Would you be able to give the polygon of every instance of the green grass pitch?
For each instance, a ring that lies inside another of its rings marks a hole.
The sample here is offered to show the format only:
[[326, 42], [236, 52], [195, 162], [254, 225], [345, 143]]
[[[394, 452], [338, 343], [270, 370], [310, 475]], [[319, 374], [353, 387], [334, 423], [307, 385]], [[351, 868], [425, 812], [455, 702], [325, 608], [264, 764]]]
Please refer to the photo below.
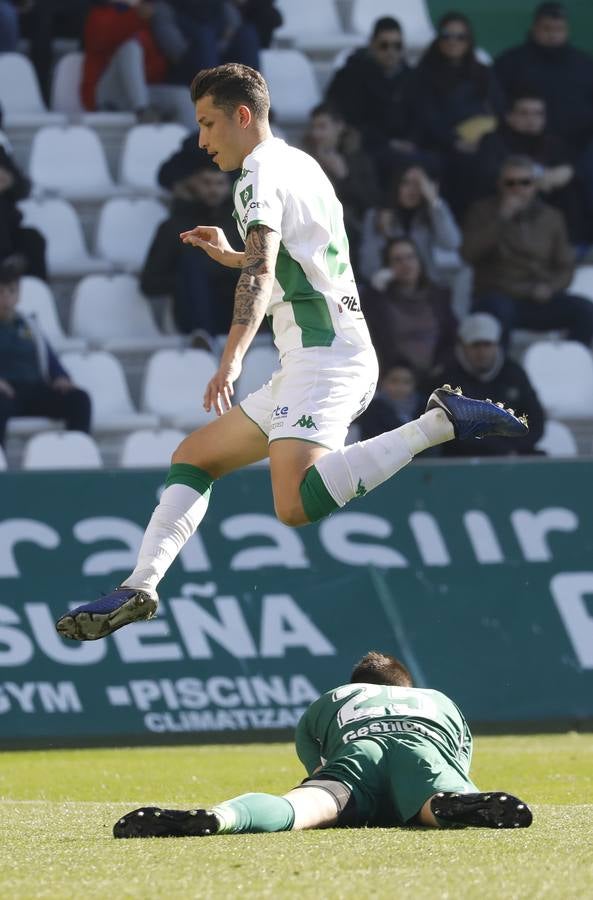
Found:
[[304, 774], [288, 744], [20, 752], [0, 753], [0, 897], [10, 900], [25, 898], [228, 898], [343, 898], [358, 897], [468, 900], [593, 898], [593, 735], [572, 734], [477, 738], [475, 746], [473, 776], [482, 789], [504, 789], [524, 798], [534, 809], [533, 827], [522, 831], [387, 829], [344, 830], [184, 839], [114, 841], [110, 829], [118, 816], [138, 805], [167, 805], [185, 807], [208, 804], [252, 789], [282, 794]]

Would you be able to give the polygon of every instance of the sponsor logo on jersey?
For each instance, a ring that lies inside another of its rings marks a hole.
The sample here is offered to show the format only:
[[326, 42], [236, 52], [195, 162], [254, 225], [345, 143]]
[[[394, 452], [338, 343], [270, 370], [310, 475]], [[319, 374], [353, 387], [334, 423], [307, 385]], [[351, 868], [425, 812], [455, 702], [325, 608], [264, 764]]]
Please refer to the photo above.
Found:
[[352, 295], [350, 296], [346, 295], [341, 297], [340, 304], [342, 304], [352, 312], [361, 312], [359, 300], [356, 296]]
[[274, 418], [286, 418], [288, 414], [288, 406], [282, 406], [282, 407], [278, 405], [273, 411], [272, 416]]
[[292, 427], [299, 427], [308, 429], [315, 428], [315, 430], [319, 430], [313, 420], [311, 415], [303, 414], [293, 425]]
[[238, 180], [239, 182], [246, 178], [248, 174], [249, 174], [253, 171], [246, 168], [242, 168], [241, 173]]
[[239, 195], [242, 202], [244, 208], [248, 206], [246, 205], [252, 200], [253, 196], [253, 187], [250, 183], [241, 191]]

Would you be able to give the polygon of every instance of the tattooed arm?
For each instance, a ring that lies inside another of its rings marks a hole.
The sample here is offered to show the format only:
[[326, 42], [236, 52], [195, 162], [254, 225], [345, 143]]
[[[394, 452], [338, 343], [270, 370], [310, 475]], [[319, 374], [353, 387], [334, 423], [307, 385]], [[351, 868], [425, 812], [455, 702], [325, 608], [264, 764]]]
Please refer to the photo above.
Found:
[[235, 292], [233, 319], [218, 371], [208, 384], [204, 397], [204, 407], [208, 412], [213, 406], [218, 416], [231, 407], [231, 398], [234, 392], [233, 385], [241, 372], [242, 360], [262, 321], [269, 301], [274, 281], [276, 260], [280, 243], [280, 235], [264, 225], [254, 225], [248, 232], [243, 256], [242, 269]]

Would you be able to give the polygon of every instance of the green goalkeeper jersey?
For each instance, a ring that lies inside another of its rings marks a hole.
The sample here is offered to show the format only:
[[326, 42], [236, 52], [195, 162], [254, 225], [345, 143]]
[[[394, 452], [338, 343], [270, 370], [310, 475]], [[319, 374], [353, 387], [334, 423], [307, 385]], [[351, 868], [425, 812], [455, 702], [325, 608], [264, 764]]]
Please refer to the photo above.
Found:
[[345, 684], [320, 696], [302, 716], [296, 730], [296, 752], [310, 776], [317, 767], [335, 761], [352, 742], [363, 739], [382, 739], [388, 735], [395, 738], [415, 735], [428, 741], [458, 770], [468, 773], [471, 760], [472, 740], [466, 721], [455, 703], [442, 693], [434, 690], [365, 684]]

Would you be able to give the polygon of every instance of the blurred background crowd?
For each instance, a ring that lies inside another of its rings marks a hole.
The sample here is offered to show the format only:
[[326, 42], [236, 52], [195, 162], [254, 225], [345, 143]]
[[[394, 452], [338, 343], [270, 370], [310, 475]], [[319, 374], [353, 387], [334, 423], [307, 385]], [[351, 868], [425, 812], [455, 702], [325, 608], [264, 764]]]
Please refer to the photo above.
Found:
[[[529, 9], [529, 30], [494, 56], [479, 45], [473, 12], [446, 11], [433, 20], [423, 0], [0, 0], [0, 448], [0, 466], [61, 465], [71, 457], [79, 466], [165, 464], [180, 432], [200, 423], [200, 385], [212, 372], [230, 323], [236, 274], [179, 242], [179, 232], [201, 223], [221, 226], [236, 248], [240, 246], [232, 215], [232, 176], [220, 172], [199, 149], [188, 85], [198, 69], [234, 60], [261, 69], [271, 87], [273, 132], [314, 155], [341, 199], [362, 304], [380, 360], [381, 378], [375, 400], [351, 429], [351, 439], [367, 438], [416, 417], [433, 387], [448, 381], [474, 397], [496, 399], [529, 416], [530, 437], [520, 441], [483, 440], [445, 445], [446, 456], [516, 454], [569, 456], [593, 451], [593, 56], [573, 43], [570, 3], [514, 4]], [[261, 328], [237, 388], [239, 398], [268, 378], [277, 361], [269, 333]]]

